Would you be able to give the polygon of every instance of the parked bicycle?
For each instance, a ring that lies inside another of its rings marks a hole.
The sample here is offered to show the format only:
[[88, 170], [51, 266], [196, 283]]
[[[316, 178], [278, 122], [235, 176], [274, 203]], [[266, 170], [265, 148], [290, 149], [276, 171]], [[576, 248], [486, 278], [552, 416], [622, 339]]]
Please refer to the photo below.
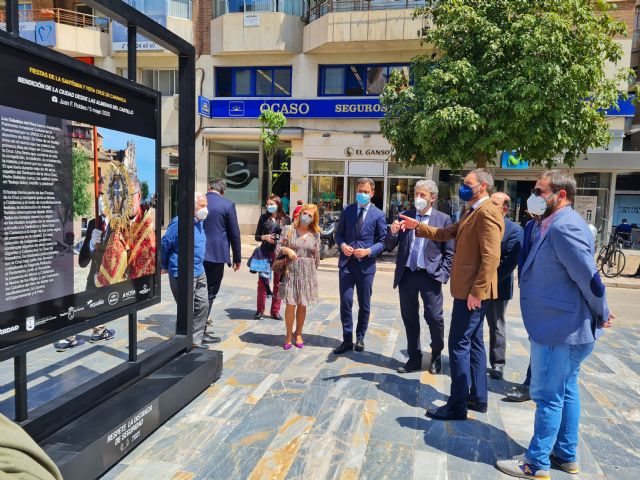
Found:
[[611, 278], [616, 277], [620, 275], [624, 269], [626, 264], [626, 258], [622, 250], [622, 240], [617, 234], [612, 234], [610, 237], [609, 242], [600, 249], [597, 259], [597, 264], [598, 268], [606, 278]]

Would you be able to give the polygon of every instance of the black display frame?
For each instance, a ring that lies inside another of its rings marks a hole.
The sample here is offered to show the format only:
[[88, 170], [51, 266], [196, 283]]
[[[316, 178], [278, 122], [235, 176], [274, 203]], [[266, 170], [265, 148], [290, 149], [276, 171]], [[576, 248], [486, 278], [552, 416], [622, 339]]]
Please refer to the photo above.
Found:
[[[19, 38], [18, 0], [6, 0], [7, 32], [0, 31], [0, 42], [9, 46], [74, 70], [91, 78], [102, 78], [122, 88], [156, 97], [156, 172], [158, 200], [157, 218], [162, 219], [164, 194], [160, 162], [161, 137], [160, 94], [136, 83], [136, 35], [139, 30], [143, 35], [179, 57], [179, 96], [187, 101], [179, 101], [178, 147], [180, 153], [179, 160], [178, 208], [180, 234], [178, 273], [182, 279], [177, 301], [176, 336], [137, 356], [137, 311], [160, 302], [161, 285], [160, 255], [156, 256], [156, 294], [152, 298], [107, 312], [73, 325], [23, 341], [0, 350], [0, 361], [14, 358], [15, 419], [38, 441], [120, 392], [183, 353], [191, 352], [193, 331], [193, 254], [194, 240], [193, 219], [195, 180], [195, 49], [191, 44], [127, 4], [119, 0], [87, 0], [87, 4], [114, 20], [126, 25], [128, 30], [128, 58], [129, 76], [128, 80], [50, 49]], [[27, 354], [62, 337], [80, 332], [94, 326], [114, 320], [126, 315], [129, 319], [129, 360], [117, 367], [37, 408], [29, 415], [27, 399]], [[160, 238], [160, 222], [156, 222], [156, 239]]]

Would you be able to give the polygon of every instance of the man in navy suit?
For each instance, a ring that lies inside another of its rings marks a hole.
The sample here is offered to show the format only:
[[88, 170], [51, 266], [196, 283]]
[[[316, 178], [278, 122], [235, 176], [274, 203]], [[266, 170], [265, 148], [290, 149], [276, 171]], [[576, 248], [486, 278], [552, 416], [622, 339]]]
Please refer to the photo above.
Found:
[[[405, 365], [398, 368], [400, 374], [422, 369], [422, 353], [420, 343], [420, 328], [419, 295], [424, 300], [424, 316], [429, 328], [431, 339], [431, 358], [429, 373], [434, 374], [441, 372], [441, 353], [444, 347], [444, 326], [442, 285], [449, 281], [455, 241], [451, 240], [444, 242], [437, 242], [421, 237], [416, 237], [413, 230], [400, 231], [400, 222], [395, 219], [385, 240], [385, 246], [390, 252], [399, 244], [393, 287], [398, 287], [401, 313], [406, 332], [407, 340], [408, 360]], [[449, 216], [433, 208], [438, 192], [437, 185], [431, 180], [421, 180], [416, 183], [414, 189], [414, 209], [403, 212], [407, 217], [415, 218], [421, 222], [436, 227], [445, 227], [453, 223]]]
[[490, 196], [492, 202], [502, 211], [504, 216], [505, 228], [501, 244], [501, 256], [498, 268], [498, 298], [490, 300], [487, 305], [486, 314], [490, 335], [490, 348], [489, 355], [491, 368], [490, 374], [493, 379], [502, 379], [506, 358], [506, 324], [505, 315], [508, 302], [513, 296], [513, 273], [518, 263], [519, 256], [522, 246], [524, 233], [522, 227], [509, 219], [507, 215], [511, 206], [511, 198], [503, 192], [497, 192]]
[[[376, 184], [369, 178], [360, 178], [356, 184], [356, 203], [347, 205], [341, 214], [336, 232], [336, 243], [340, 246], [339, 271], [340, 311], [343, 330], [343, 342], [334, 350], [334, 354], [341, 354], [353, 349], [360, 351], [364, 351], [364, 337], [367, 329], [370, 312], [370, 300], [376, 268], [375, 257], [383, 252], [387, 228], [384, 213], [371, 203]], [[352, 310], [354, 285], [357, 289], [359, 308], [355, 347], [353, 341], [353, 333]]]
[[[208, 215], [204, 222], [204, 230], [207, 238], [204, 265], [207, 278], [209, 310], [208, 316], [211, 312], [212, 304], [218, 293], [223, 278], [225, 265], [232, 266], [235, 272], [240, 268], [241, 260], [241, 242], [235, 204], [224, 197], [226, 182], [222, 179], [215, 179], [209, 182], [209, 190], [207, 194]], [[230, 247], [233, 253], [233, 259], [231, 262]], [[211, 324], [211, 320], [208, 320], [207, 324]]]

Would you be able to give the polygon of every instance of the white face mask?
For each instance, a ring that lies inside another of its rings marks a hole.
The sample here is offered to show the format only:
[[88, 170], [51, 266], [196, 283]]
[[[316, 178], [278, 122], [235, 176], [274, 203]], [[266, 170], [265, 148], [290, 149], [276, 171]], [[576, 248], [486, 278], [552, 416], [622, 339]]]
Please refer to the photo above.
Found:
[[301, 224], [306, 226], [308, 225], [312, 222], [313, 218], [311, 215], [306, 214], [302, 214], [300, 217], [300, 222]]
[[208, 208], [206, 207], [205, 207], [198, 209], [196, 212], [196, 218], [200, 221], [202, 221], [206, 219], [208, 215]]
[[416, 197], [414, 203], [417, 210], [420, 211], [424, 210], [424, 209], [428, 208], [429, 204], [427, 200], [423, 198], [418, 197], [417, 199]]
[[527, 210], [533, 215], [543, 215], [546, 211], [548, 206], [546, 200], [542, 197], [536, 196], [533, 192], [527, 200]]

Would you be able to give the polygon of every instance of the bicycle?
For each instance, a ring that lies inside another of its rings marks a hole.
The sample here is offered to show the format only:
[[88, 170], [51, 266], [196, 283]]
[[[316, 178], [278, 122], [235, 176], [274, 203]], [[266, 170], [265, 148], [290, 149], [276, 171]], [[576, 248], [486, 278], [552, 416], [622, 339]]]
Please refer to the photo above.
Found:
[[624, 269], [626, 264], [626, 258], [622, 250], [621, 245], [622, 240], [616, 235], [612, 234], [610, 237], [609, 242], [600, 249], [597, 259], [597, 266], [604, 276], [608, 278], [618, 277]]

